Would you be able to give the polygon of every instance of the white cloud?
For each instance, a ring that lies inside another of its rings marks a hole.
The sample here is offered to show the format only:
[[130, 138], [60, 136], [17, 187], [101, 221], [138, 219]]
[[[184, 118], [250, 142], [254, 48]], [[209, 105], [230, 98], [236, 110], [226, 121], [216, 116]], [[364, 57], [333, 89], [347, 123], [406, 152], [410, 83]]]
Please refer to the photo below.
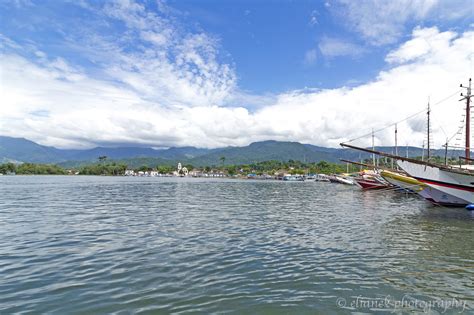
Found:
[[308, 65], [312, 65], [316, 63], [317, 59], [317, 50], [315, 49], [310, 49], [312, 50], [308, 50], [305, 54], [304, 62]]
[[[151, 146], [192, 145], [200, 147], [217, 147], [231, 145], [245, 145], [251, 142], [270, 139], [298, 141], [320, 145], [336, 146], [341, 142], [394, 122], [424, 108], [430, 95], [432, 103], [456, 91], [459, 83], [463, 82], [473, 73], [469, 67], [473, 57], [474, 32], [467, 32], [454, 36], [452, 32], [440, 32], [435, 29], [416, 29], [411, 40], [389, 53], [387, 58], [396, 64], [393, 68], [382, 72], [371, 82], [352, 88], [342, 88], [318, 91], [292, 91], [267, 99], [266, 103], [252, 112], [242, 107], [223, 107], [215, 102], [210, 101], [204, 105], [188, 104], [177, 100], [174, 106], [162, 104], [154, 99], [146, 98], [140, 90], [114, 82], [94, 78], [64, 61], [53, 60], [46, 64], [36, 64], [15, 54], [5, 52], [0, 59], [2, 98], [2, 110], [0, 114], [0, 134], [25, 137], [45, 144], [63, 147], [92, 146], [96, 144], [117, 143], [147, 144]], [[457, 130], [463, 107], [454, 97], [445, 104], [433, 107], [433, 125], [435, 132], [436, 145], [441, 145], [446, 136], [441, 132], [440, 125], [450, 136]], [[400, 144], [420, 145], [425, 137], [419, 124], [399, 123]], [[414, 52], [409, 52], [410, 42], [418, 40], [423, 34], [426, 40], [435, 42], [436, 50], [421, 50], [423, 58], [411, 57], [420, 55], [417, 45], [413, 45]], [[378, 144], [392, 145], [393, 133], [392, 128], [376, 134]], [[192, 38], [184, 46], [191, 46], [204, 39]], [[72, 72], [78, 75], [76, 80], [64, 79]], [[368, 136], [358, 143], [367, 145], [371, 142]], [[138, 76], [127, 80], [143, 80], [147, 82], [145, 78]], [[190, 47], [189, 55], [181, 58], [195, 58]], [[425, 119], [422, 115], [415, 118], [421, 121]], [[209, 70], [208, 76], [217, 74]]]
[[[121, 83], [141, 94], [144, 99], [151, 100], [163, 106], [172, 106], [179, 104], [190, 106], [202, 106], [214, 104], [222, 105], [236, 87], [236, 77], [232, 66], [219, 61], [219, 44], [218, 40], [204, 33], [187, 31], [172, 18], [168, 18], [146, 9], [144, 5], [128, 0], [121, 0], [107, 3], [102, 10], [105, 19], [122, 22], [126, 29], [112, 37], [101, 36], [99, 32], [93, 29], [86, 32], [86, 36], [80, 36], [81, 46], [77, 48], [81, 53], [100, 65], [104, 75], [113, 80]], [[165, 4], [159, 2], [160, 11], [169, 12]], [[75, 46], [78, 39], [74, 37], [70, 42]]]
[[310, 26], [314, 26], [318, 24], [319, 23], [318, 20], [319, 12], [316, 10], [314, 10], [311, 12], [309, 24]]
[[385, 60], [390, 63], [402, 63], [426, 56], [430, 53], [435, 53], [438, 51], [442, 51], [446, 48], [445, 46], [450, 44], [451, 39], [452, 39], [458, 35], [453, 32], [446, 32], [440, 33], [436, 27], [428, 28], [420, 28], [418, 27], [413, 30], [412, 39], [406, 42], [398, 49], [388, 54]]
[[322, 54], [326, 57], [331, 58], [341, 56], [351, 56], [356, 57], [360, 56], [366, 52], [365, 48], [361, 46], [342, 39], [326, 37], [323, 37], [318, 46]]
[[357, 32], [372, 45], [382, 45], [394, 43], [403, 35], [406, 24], [411, 21], [422, 21], [427, 19], [442, 20], [450, 20], [457, 19], [472, 15], [472, 0], [443, 1], [435, 0], [398, 0], [386, 1], [368, 0], [362, 1], [338, 0], [336, 5], [330, 8], [337, 18], [345, 22], [348, 28]]
[[[18, 43], [0, 34], [0, 134], [27, 138], [43, 144], [61, 147], [90, 147], [99, 144], [129, 143], [158, 147], [191, 145], [201, 147], [218, 147], [232, 145], [245, 145], [251, 142], [270, 139], [297, 141], [327, 146], [337, 146], [340, 142], [400, 119], [424, 107], [429, 96], [434, 100], [440, 99], [456, 90], [457, 86], [472, 74], [473, 48], [474, 32], [441, 32], [435, 28], [415, 28], [411, 39], [387, 55], [386, 60], [391, 68], [382, 72], [371, 82], [351, 88], [347, 87], [325, 90], [290, 91], [279, 95], [252, 95], [238, 89], [233, 66], [220, 60], [218, 39], [201, 32], [188, 31], [169, 18], [150, 12], [142, 5], [129, 0], [108, 3], [99, 13], [100, 27], [106, 28], [109, 22], [124, 24], [120, 33], [99, 32], [87, 24], [76, 34], [72, 29], [64, 43], [64, 49], [69, 48], [74, 53], [56, 56], [31, 44]], [[456, 132], [463, 106], [452, 99], [448, 106], [432, 108], [436, 139], [444, 140], [439, 124], [449, 133]], [[364, 48], [349, 42], [325, 37], [318, 47], [327, 58], [338, 56], [357, 56], [364, 53]], [[419, 122], [399, 124], [400, 143], [421, 144], [424, 137]], [[390, 145], [393, 137], [391, 131], [376, 134], [378, 143]], [[77, 55], [95, 67], [82, 67], [67, 56]], [[306, 53], [306, 61], [313, 64], [317, 58], [317, 50]], [[84, 8], [95, 12], [97, 8], [93, 3]], [[368, 136], [362, 144], [371, 142]]]

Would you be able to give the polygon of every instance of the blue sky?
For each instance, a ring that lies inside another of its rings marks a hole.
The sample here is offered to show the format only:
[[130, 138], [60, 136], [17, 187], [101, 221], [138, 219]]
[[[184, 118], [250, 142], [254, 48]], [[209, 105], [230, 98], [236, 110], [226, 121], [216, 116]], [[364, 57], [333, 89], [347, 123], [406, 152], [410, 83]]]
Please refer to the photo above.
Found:
[[[171, 3], [187, 14], [188, 18], [199, 22], [202, 27], [221, 38], [222, 46], [231, 54], [236, 67], [240, 85], [243, 89], [259, 93], [266, 92], [280, 92], [308, 87], [329, 88], [349, 82], [368, 80], [383, 63], [383, 56], [378, 52], [378, 60], [372, 58], [379, 49], [368, 50], [365, 56], [346, 56], [335, 62], [331, 57], [325, 58], [317, 48], [318, 42], [327, 37], [334, 37], [341, 40], [347, 39], [364, 50], [364, 42], [355, 38], [350, 39], [351, 35], [337, 17], [331, 15], [329, 2], [319, 1], [230, 1], [220, 5], [215, 1], [176, 1]], [[305, 58], [308, 51], [314, 51], [313, 57]]]
[[[384, 113], [396, 106], [394, 119], [401, 118], [414, 107], [422, 108], [428, 96], [441, 99], [472, 74], [472, 34], [474, 10], [472, 1], [401, 0], [391, 1], [192, 1], [186, 0], [154, 1], [43, 1], [15, 0], [0, 3], [0, 51], [3, 58], [1, 77], [7, 110], [0, 117], [0, 134], [23, 136], [42, 143], [62, 147], [83, 147], [129, 143], [154, 146], [191, 145], [210, 147], [247, 144], [254, 141], [271, 139], [297, 141], [332, 146], [361, 130], [391, 122]], [[423, 136], [418, 130], [421, 122], [407, 124], [407, 137], [419, 142]], [[379, 135], [378, 142], [386, 142], [388, 135]], [[409, 106], [401, 94], [415, 103]], [[461, 60], [447, 64], [456, 56]], [[458, 57], [459, 46], [464, 52]]]

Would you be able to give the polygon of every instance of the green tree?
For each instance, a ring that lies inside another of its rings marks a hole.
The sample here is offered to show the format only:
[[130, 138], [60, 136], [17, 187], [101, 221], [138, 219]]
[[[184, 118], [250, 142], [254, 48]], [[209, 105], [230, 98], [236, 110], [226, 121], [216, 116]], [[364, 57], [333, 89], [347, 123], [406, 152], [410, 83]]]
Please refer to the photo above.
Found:
[[237, 167], [235, 165], [231, 165], [227, 167], [227, 173], [232, 176], [236, 174], [237, 172]]
[[16, 172], [16, 165], [12, 163], [5, 163], [0, 165], [0, 173], [5, 174], [9, 173], [13, 173]]
[[150, 168], [146, 165], [144, 165], [140, 167], [139, 166], [138, 171], [146, 172], [149, 171]]
[[157, 169], [158, 173], [163, 174], [168, 174], [173, 172], [174, 170], [175, 169], [171, 166], [167, 165], [158, 165], [156, 169]]

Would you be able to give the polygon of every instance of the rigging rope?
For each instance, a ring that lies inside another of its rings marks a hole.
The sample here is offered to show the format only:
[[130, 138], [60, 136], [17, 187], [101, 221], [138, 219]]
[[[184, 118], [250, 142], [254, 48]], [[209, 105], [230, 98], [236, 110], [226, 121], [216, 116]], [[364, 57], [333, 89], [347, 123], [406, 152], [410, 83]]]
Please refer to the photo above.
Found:
[[[426, 113], [426, 109], [424, 109], [403, 119], [399, 121], [392, 123], [391, 124], [379, 129], [372, 131], [369, 133], [360, 136], [341, 143], [347, 143], [352, 142], [359, 139], [364, 138], [373, 134], [384, 130], [394, 126], [399, 123], [404, 122], [422, 113]], [[432, 105], [431, 104], [431, 108], [432, 108], [442, 103], [456, 95], [460, 93], [462, 89], [458, 89], [456, 92], [446, 97]]]

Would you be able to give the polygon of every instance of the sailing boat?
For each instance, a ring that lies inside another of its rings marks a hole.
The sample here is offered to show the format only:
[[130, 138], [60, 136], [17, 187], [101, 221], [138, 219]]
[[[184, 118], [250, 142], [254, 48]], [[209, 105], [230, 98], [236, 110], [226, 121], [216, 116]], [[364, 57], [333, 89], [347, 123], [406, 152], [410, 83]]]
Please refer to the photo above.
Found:
[[395, 186], [398, 187], [404, 191], [416, 193], [422, 192], [427, 186], [423, 183], [411, 177], [396, 171], [383, 170], [379, 173], [386, 181]]
[[[397, 160], [397, 164], [404, 170], [413, 177], [429, 186], [458, 199], [460, 205], [474, 203], [474, 173], [469, 166], [453, 167], [432, 165], [420, 163], [415, 163], [405, 160]], [[469, 85], [466, 87], [467, 91], [466, 95], [460, 100], [466, 100], [466, 122], [465, 133], [466, 137], [465, 150], [465, 157], [466, 161], [470, 161], [470, 115], [471, 83], [471, 79], [469, 79]]]
[[[462, 206], [474, 203], [474, 169], [469, 166], [454, 166], [433, 164], [429, 161], [421, 161], [409, 158], [405, 158], [400, 156], [363, 148], [341, 143], [342, 146], [359, 150], [392, 158], [396, 160], [399, 167], [400, 167], [413, 178], [427, 185], [427, 188], [422, 191], [421, 195], [427, 199], [441, 204]], [[466, 100], [466, 130], [465, 161], [473, 161], [470, 157], [470, 112], [471, 86], [471, 80], [470, 78], [468, 87], [460, 86], [467, 89], [467, 94], [460, 100]]]
[[372, 171], [372, 172], [365, 170], [359, 174], [359, 176], [354, 178], [355, 181], [358, 186], [365, 190], [382, 189], [384, 189], [390, 187], [390, 184], [386, 181], [378, 174], [377, 173]]

